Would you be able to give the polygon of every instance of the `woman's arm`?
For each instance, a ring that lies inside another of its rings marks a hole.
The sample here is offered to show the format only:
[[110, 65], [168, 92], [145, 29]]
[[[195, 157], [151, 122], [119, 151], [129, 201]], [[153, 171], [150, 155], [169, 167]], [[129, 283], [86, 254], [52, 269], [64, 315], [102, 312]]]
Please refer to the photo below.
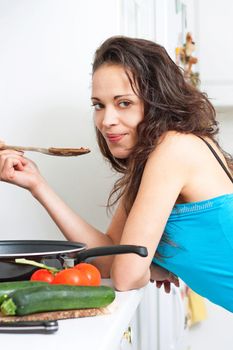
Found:
[[122, 244], [134, 244], [148, 247], [148, 258], [142, 258], [132, 254], [116, 256], [112, 266], [112, 277], [115, 285], [118, 290], [127, 290], [141, 287], [147, 283], [150, 279], [150, 265], [164, 230], [167, 220], [176, 201], [183, 188], [186, 184], [189, 176], [188, 151], [184, 146], [183, 137], [175, 134], [168, 134], [161, 142], [153, 152], [149, 158], [145, 167], [142, 179], [137, 196], [127, 219], [120, 242]]
[[[89, 224], [70, 208], [52, 189], [41, 175], [36, 165], [30, 160], [24, 157], [22, 152], [5, 150], [0, 152], [0, 180], [11, 183], [29, 190], [32, 194], [43, 206], [67, 239], [72, 241], [83, 242], [90, 248], [100, 246], [119, 244], [126, 218], [124, 211], [120, 204], [118, 208], [108, 231], [112, 234], [104, 234]], [[95, 263], [100, 270], [103, 277], [109, 277], [113, 257], [102, 257], [95, 260]]]

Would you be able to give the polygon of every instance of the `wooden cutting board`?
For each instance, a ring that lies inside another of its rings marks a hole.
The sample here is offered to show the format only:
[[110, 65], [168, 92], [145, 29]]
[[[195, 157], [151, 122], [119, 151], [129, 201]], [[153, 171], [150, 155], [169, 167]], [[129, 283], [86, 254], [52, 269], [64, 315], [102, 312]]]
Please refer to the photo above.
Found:
[[82, 309], [78, 309], [61, 311], [46, 312], [40, 313], [36, 313], [25, 316], [3, 316], [0, 312], [0, 321], [3, 322], [10, 323], [8, 322], [30, 321], [43, 321], [58, 320], [75, 318], [88, 317], [102, 315], [106, 315], [111, 313], [113, 309], [112, 304], [108, 306], [103, 308]]

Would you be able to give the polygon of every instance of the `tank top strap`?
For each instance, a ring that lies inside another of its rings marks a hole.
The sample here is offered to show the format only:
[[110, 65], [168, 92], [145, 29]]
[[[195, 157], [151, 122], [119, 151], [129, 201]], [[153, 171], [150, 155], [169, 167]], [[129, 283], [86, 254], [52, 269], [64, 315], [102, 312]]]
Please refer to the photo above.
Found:
[[198, 135], [199, 138], [203, 140], [208, 147], [219, 163], [231, 181], [233, 184], [233, 178], [229, 171], [219, 156], [211, 145], [202, 137]]

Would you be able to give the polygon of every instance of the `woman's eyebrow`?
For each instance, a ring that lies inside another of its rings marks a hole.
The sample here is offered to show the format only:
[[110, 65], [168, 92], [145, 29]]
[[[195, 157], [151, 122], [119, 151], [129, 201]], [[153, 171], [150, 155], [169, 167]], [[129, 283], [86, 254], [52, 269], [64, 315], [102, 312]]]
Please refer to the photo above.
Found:
[[134, 94], [121, 94], [123, 95], [118, 95], [114, 96], [114, 99], [116, 99], [129, 96], [134, 96]]
[[[121, 94], [123, 95], [118, 95], [114, 96], [114, 100], [120, 98], [130, 96], [136, 96], [133, 94]], [[92, 95], [91, 99], [100, 101], [100, 98], [93, 96]]]

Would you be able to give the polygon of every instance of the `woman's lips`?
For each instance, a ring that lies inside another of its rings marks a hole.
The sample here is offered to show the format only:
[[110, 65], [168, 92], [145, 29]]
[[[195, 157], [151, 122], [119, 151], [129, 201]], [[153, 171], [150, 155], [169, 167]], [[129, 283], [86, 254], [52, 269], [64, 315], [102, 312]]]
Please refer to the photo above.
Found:
[[107, 134], [106, 137], [107, 138], [109, 142], [115, 143], [120, 141], [126, 134]]

